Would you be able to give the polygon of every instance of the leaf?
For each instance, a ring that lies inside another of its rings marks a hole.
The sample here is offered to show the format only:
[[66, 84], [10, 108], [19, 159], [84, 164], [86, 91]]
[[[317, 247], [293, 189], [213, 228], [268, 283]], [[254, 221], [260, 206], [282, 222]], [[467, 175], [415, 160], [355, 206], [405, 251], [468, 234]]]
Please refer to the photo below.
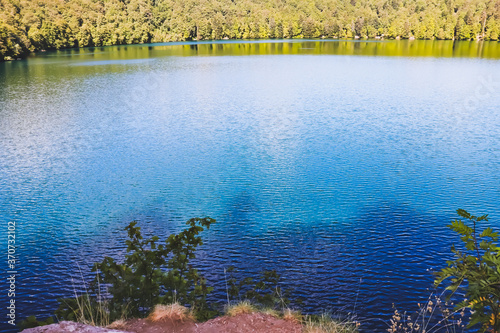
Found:
[[466, 211], [462, 209], [457, 209], [457, 211], [456, 211], [458, 215], [465, 218], [470, 219], [471, 215]]
[[483, 221], [488, 221], [488, 215], [483, 215], [479, 217], [478, 217], [476, 221], [481, 221], [485, 220]]

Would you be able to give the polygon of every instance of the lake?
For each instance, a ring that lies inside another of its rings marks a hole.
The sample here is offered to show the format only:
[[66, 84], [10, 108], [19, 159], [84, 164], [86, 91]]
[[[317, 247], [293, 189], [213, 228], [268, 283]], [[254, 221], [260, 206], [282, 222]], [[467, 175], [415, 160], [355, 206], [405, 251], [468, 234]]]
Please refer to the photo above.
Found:
[[[267, 269], [278, 269], [284, 285], [293, 288], [297, 296], [306, 296], [303, 312], [356, 313], [365, 332], [384, 332], [395, 305], [400, 311], [416, 311], [432, 291], [433, 271], [443, 267], [457, 238], [446, 228], [458, 208], [490, 216], [489, 226], [500, 227], [500, 45], [496, 42], [408, 41], [290, 40], [281, 41], [241, 41], [152, 44], [44, 52], [21, 61], [0, 63], [0, 216], [6, 233], [8, 220], [16, 223], [17, 264], [16, 299], [17, 318], [54, 313], [59, 297], [71, 297], [92, 277], [88, 267], [105, 256], [124, 257], [125, 225], [136, 219], [145, 232], [165, 237], [180, 230], [189, 218], [208, 216], [218, 219], [212, 230], [203, 234], [205, 242], [195, 261], [214, 287], [213, 300], [225, 301], [224, 268], [234, 265], [246, 277]], [[1, 278], [6, 279], [7, 265], [4, 259]], [[14, 331], [2, 320], [2, 331]], [[4, 291], [1, 300], [6, 307], [8, 300]]]

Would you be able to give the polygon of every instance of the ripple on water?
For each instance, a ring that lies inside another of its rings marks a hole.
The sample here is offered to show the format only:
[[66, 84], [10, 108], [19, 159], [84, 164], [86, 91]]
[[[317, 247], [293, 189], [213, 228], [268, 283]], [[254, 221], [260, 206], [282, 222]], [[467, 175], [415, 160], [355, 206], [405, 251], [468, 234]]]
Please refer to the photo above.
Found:
[[476, 77], [498, 71], [499, 62], [476, 59], [290, 55], [230, 57], [169, 57], [111, 60], [103, 50], [92, 63], [86, 56], [34, 58], [22, 66], [7, 63], [1, 67], [0, 106], [0, 217], [17, 222], [20, 261], [19, 316], [48, 315], [57, 307], [56, 298], [70, 296], [92, 277], [90, 266], [107, 255], [124, 258], [125, 224], [138, 219], [146, 234], [159, 234], [163, 238], [182, 229], [185, 221], [194, 216], [211, 216], [219, 221], [206, 234], [196, 262], [215, 288], [212, 301], [226, 298], [224, 269], [234, 264], [242, 275], [256, 275], [264, 269], [277, 269], [296, 295], [306, 297], [303, 308], [306, 313], [322, 309], [344, 313], [355, 311], [368, 331], [382, 331], [392, 312], [392, 302], [401, 310], [416, 311], [416, 304], [427, 299], [433, 279], [430, 271], [441, 268], [455, 239], [446, 227], [459, 206], [478, 214], [489, 213], [494, 227], [499, 216], [500, 122], [496, 111], [500, 103], [498, 95], [477, 102], [473, 110], [463, 105], [480, 83]]

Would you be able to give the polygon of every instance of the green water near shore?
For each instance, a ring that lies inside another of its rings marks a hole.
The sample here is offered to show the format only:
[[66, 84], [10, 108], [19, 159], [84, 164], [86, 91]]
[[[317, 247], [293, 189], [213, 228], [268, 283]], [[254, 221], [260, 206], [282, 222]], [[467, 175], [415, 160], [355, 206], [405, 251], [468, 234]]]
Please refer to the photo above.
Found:
[[438, 40], [298, 40], [291, 39], [287, 40], [241, 40], [186, 42], [180, 42], [113, 46], [62, 50], [47, 53], [47, 55], [56, 56], [68, 55], [73, 57], [80, 56], [95, 59], [138, 59], [165, 56], [238, 56], [287, 54], [306, 55], [350, 55], [373, 56], [424, 57], [454, 57], [500, 59], [500, 44], [495, 41], [460, 41]]

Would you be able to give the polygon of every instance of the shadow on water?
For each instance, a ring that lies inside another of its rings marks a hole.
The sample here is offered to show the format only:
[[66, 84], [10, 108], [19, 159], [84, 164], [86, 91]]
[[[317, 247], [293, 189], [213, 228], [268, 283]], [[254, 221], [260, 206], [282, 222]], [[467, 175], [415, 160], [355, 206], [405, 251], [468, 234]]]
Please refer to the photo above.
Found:
[[236, 223], [247, 220], [251, 218], [252, 214], [259, 211], [255, 198], [247, 191], [243, 191], [239, 193], [229, 205], [228, 210], [228, 215], [224, 218], [229, 221], [233, 221]]
[[[220, 222], [219, 229], [213, 236], [212, 242], [205, 247], [205, 258], [218, 258], [200, 263], [216, 288], [211, 300], [225, 300], [223, 268], [233, 265], [239, 270], [240, 278], [250, 275], [254, 276], [261, 270], [276, 269], [282, 275], [284, 285], [293, 288], [296, 294], [305, 298], [303, 309], [307, 314], [328, 311], [346, 314], [353, 311], [364, 323], [363, 327], [369, 331], [383, 331], [393, 312], [393, 305], [403, 311], [417, 311], [417, 303], [424, 303], [432, 291], [433, 278], [432, 271], [440, 269], [449, 257], [451, 244], [458, 242], [458, 238], [453, 235], [446, 226], [454, 216], [442, 216], [418, 211], [406, 206], [394, 204], [384, 204], [366, 208], [356, 217], [349, 221], [322, 221], [318, 223], [296, 222], [284, 228], [270, 229], [258, 234], [254, 228], [251, 233], [244, 226], [236, 232], [226, 233], [236, 221], [251, 223], [248, 210], [242, 205], [226, 218]], [[249, 197], [240, 200], [248, 203]], [[205, 266], [210, 261], [211, 266]]]
[[[384, 332], [393, 311], [393, 305], [401, 311], [417, 311], [417, 303], [424, 303], [432, 291], [433, 276], [430, 271], [442, 268], [449, 257], [450, 245], [458, 242], [458, 238], [452, 234], [446, 226], [456, 216], [444, 216], [419, 211], [403, 205], [385, 203], [366, 207], [350, 220], [339, 221], [333, 218], [321, 221], [299, 221], [287, 222], [286, 226], [265, 228], [255, 217], [259, 210], [256, 201], [249, 192], [242, 191], [228, 203], [228, 214], [218, 218], [218, 223], [209, 232], [204, 234], [205, 243], [200, 250], [195, 263], [215, 288], [209, 300], [224, 303], [226, 297], [224, 268], [234, 265], [239, 271], [236, 277], [256, 276], [262, 270], [276, 269], [282, 276], [284, 286], [294, 289], [294, 295], [305, 299], [302, 309], [306, 314], [327, 311], [344, 315], [354, 312], [363, 325], [365, 332]], [[62, 296], [71, 296], [73, 286], [60, 286], [52, 271], [63, 270], [60, 262], [52, 262], [48, 256], [43, 265], [39, 262], [25, 262], [23, 277], [24, 283], [33, 283], [32, 274], [37, 279], [46, 279], [44, 283], [51, 293], [38, 293], [36, 301], [44, 304], [45, 312], [30, 301], [20, 305], [20, 311], [31, 314], [46, 313], [48, 307], [56, 307], [55, 299]], [[87, 259], [95, 261], [105, 255], [120, 257], [125, 253], [125, 234], [118, 225], [98, 237], [101, 241], [108, 240], [106, 244], [100, 244], [98, 239], [80, 246], [80, 251], [71, 255], [76, 259], [86, 252]], [[177, 229], [184, 221], [154, 221], [154, 216], [165, 217], [158, 211], [145, 212], [133, 216], [144, 228], [147, 234], [168, 234], [167, 229]], [[76, 288], [83, 287], [76, 278]], [[100, 248], [107, 253], [96, 253]], [[249, 228], [260, 224], [261, 228]]]

